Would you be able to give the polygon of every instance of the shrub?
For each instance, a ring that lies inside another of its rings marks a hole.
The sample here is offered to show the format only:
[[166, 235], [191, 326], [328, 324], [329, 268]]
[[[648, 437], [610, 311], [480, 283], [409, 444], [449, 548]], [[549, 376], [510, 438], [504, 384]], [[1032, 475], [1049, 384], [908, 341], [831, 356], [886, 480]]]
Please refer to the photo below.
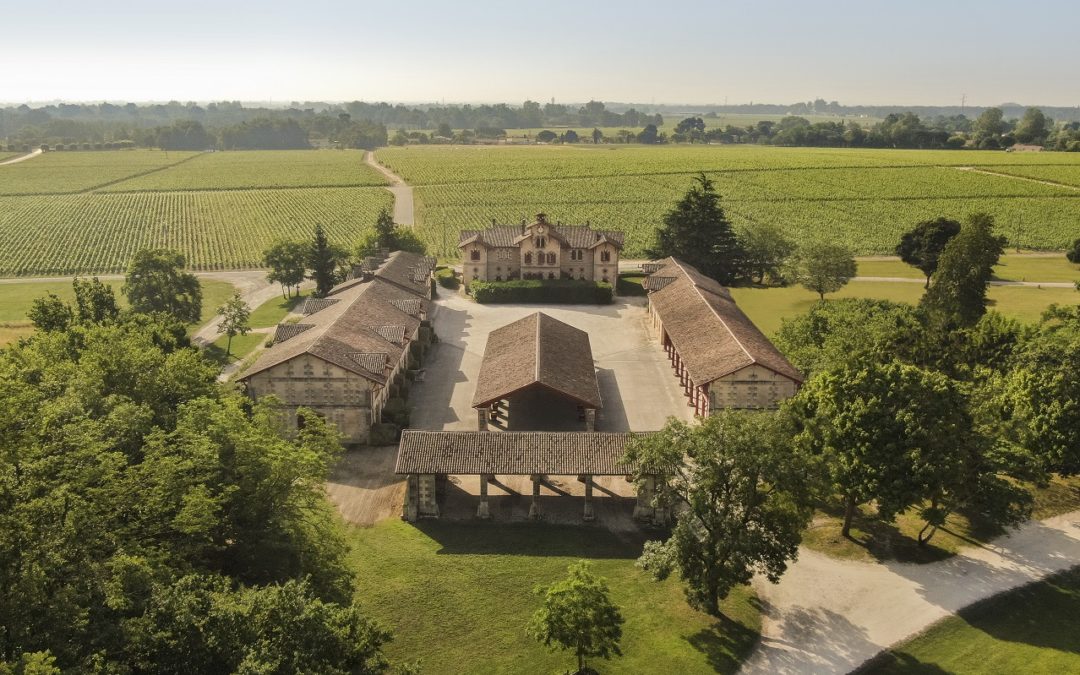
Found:
[[470, 290], [475, 300], [480, 303], [534, 303], [557, 304], [608, 304], [612, 303], [613, 289], [610, 283], [563, 279], [561, 280], [516, 280], [500, 282], [484, 281], [474, 281], [471, 285]]
[[444, 267], [436, 270], [435, 277], [439, 285], [450, 290], [456, 290], [459, 288], [460, 284], [452, 268]]
[[1069, 261], [1075, 263], [1080, 263], [1080, 239], [1076, 239], [1073, 243], [1072, 247], [1067, 251], [1066, 256]]
[[369, 434], [369, 444], [374, 446], [389, 445], [395, 444], [399, 440], [400, 434], [400, 428], [391, 423], [384, 422], [372, 424]]

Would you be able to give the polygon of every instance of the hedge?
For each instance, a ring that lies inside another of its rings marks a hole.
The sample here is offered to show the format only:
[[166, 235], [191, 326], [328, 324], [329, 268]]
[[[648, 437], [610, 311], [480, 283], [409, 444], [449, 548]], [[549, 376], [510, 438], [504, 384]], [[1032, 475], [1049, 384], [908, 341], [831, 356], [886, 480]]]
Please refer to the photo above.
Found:
[[611, 304], [613, 295], [612, 285], [608, 283], [564, 279], [555, 280], [473, 281], [469, 289], [475, 300], [480, 303], [535, 303], [558, 304]]

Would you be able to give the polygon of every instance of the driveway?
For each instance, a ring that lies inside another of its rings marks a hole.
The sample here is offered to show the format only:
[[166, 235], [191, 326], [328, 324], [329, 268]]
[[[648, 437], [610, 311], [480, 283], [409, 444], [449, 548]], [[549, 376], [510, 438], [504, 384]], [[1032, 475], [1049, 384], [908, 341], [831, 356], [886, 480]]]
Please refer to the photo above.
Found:
[[597, 430], [602, 431], [650, 431], [660, 429], [670, 415], [688, 421], [693, 416], [675, 376], [658, 342], [649, 333], [645, 298], [618, 298], [612, 305], [481, 305], [457, 293], [439, 288], [440, 297], [433, 303], [432, 322], [440, 341], [427, 356], [424, 381], [416, 384], [409, 395], [412, 428], [435, 430], [477, 430], [476, 412], [471, 406], [477, 376], [488, 336], [491, 331], [537, 311], [541, 311], [589, 334], [603, 406], [597, 415]]

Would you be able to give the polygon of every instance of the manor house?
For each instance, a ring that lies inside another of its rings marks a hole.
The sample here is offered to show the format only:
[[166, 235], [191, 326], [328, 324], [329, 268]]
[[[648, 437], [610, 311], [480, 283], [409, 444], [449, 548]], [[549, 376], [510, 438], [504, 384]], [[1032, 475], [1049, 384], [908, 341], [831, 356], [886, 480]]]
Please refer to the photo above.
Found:
[[618, 275], [619, 256], [623, 246], [623, 232], [607, 230], [595, 230], [588, 226], [573, 226], [549, 223], [542, 212], [532, 224], [508, 225], [495, 225], [483, 230], [463, 230], [460, 234], [459, 248], [462, 252], [463, 280], [467, 289], [473, 280], [498, 281], [517, 279], [579, 279], [614, 283]]

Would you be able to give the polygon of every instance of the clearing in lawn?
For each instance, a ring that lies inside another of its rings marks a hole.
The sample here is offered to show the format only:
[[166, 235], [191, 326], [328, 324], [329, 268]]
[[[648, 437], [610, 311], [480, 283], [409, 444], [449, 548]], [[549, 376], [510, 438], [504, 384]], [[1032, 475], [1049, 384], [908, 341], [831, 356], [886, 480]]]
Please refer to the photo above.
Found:
[[349, 536], [363, 610], [392, 630], [395, 638], [386, 651], [391, 658], [410, 662], [419, 658], [424, 673], [555, 673], [573, 667], [573, 653], [552, 653], [526, 635], [526, 624], [542, 600], [531, 591], [535, 585], [547, 585], [565, 576], [568, 564], [582, 558], [592, 559], [595, 572], [608, 580], [612, 598], [626, 619], [621, 646], [624, 655], [607, 662], [597, 660], [592, 664], [603, 673], [653, 673], [660, 662], [670, 673], [733, 673], [757, 641], [760, 628], [760, 608], [750, 588], [738, 587], [722, 606], [725, 618], [715, 619], [690, 608], [676, 579], [655, 582], [634, 564], [643, 544], [641, 538], [617, 535], [601, 528], [533, 523], [521, 524], [425, 521], [415, 526], [392, 518], [369, 528], [350, 527]]
[[935, 624], [922, 634], [889, 650], [858, 671], [865, 675], [912, 673], [955, 673], [959, 675], [1010, 673], [1080, 673], [1080, 567], [975, 604]]

